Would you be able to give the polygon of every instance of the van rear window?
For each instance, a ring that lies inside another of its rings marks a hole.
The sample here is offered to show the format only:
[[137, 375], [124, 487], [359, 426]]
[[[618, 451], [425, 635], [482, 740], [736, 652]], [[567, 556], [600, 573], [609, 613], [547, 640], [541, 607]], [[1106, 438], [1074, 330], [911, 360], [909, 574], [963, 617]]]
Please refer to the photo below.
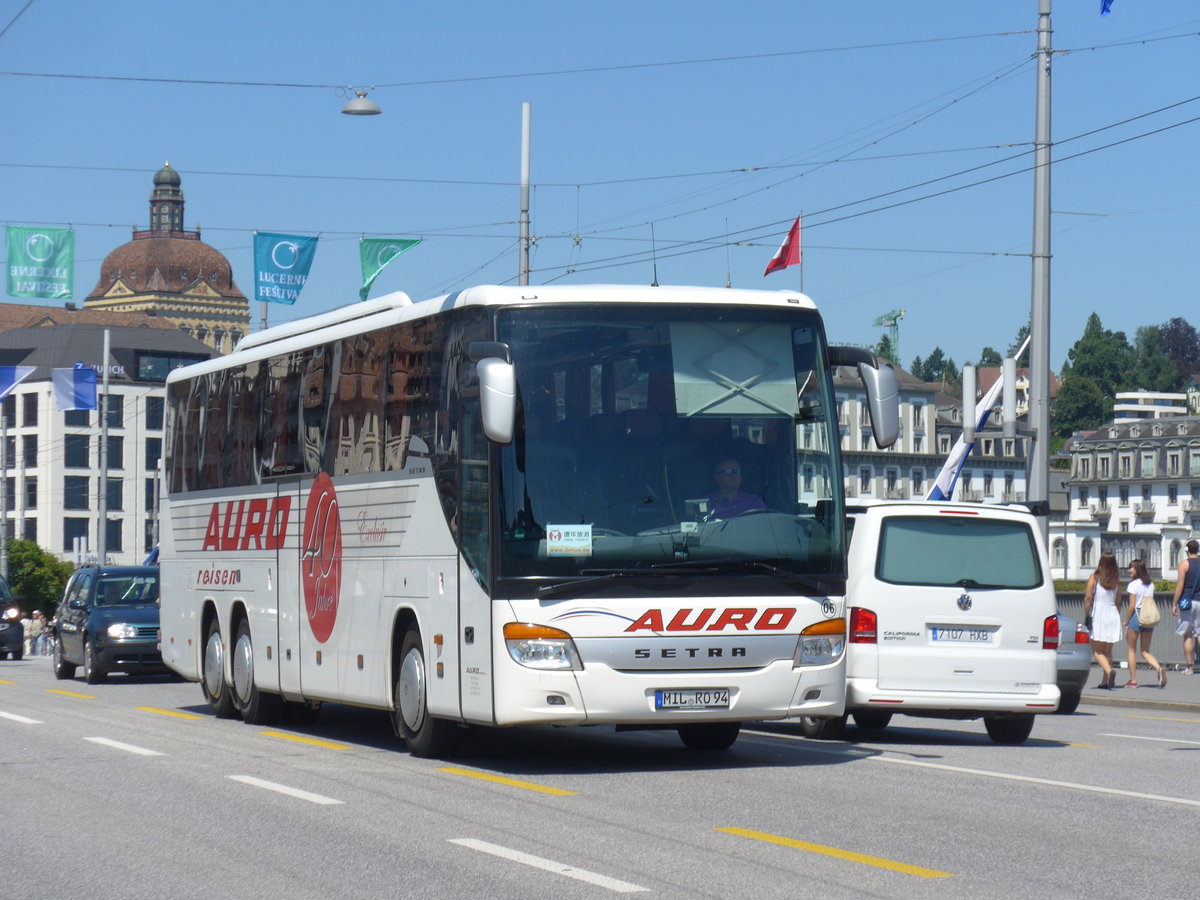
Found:
[[1042, 585], [1042, 574], [1032, 530], [1027, 524], [1016, 521], [947, 515], [937, 516], [888, 517], [883, 522], [876, 572], [880, 579], [889, 583], [913, 585], [1013, 588], [1032, 588]]

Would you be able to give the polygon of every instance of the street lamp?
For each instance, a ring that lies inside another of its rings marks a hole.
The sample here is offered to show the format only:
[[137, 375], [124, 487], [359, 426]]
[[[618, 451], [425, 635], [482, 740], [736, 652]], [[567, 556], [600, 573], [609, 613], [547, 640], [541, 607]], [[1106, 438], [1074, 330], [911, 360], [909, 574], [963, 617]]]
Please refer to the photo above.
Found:
[[360, 116], [371, 115], [377, 115], [381, 113], [380, 107], [373, 101], [367, 98], [368, 91], [364, 89], [356, 89], [356, 98], [349, 101], [341, 110], [343, 114]]

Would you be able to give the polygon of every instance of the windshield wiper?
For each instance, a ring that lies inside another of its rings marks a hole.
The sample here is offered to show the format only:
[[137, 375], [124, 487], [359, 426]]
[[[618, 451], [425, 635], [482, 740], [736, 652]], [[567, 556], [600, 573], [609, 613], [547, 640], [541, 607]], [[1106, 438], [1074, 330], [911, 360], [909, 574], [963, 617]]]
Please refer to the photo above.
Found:
[[582, 570], [583, 577], [541, 586], [534, 593], [539, 598], [547, 598], [559, 596], [578, 590], [584, 590], [604, 584], [612, 583], [620, 580], [648, 578], [655, 582], [665, 576], [678, 576], [691, 573], [654, 571], [654, 567], [642, 569], [622, 569], [600, 570], [592, 569]]
[[749, 558], [729, 557], [727, 558], [693, 560], [656, 564], [651, 568], [660, 572], [676, 569], [695, 571], [709, 570], [714, 574], [726, 574], [732, 571], [745, 571], [749, 570], [762, 572], [783, 578], [822, 594], [830, 593], [829, 587], [819, 579], [781, 568], [777, 564], [783, 558]]

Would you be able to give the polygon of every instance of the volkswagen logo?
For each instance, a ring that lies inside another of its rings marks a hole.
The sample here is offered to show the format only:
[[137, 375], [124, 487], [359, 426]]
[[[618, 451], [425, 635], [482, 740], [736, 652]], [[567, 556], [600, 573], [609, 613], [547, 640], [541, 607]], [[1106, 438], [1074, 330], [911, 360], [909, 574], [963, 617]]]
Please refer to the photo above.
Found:
[[967, 611], [971, 609], [972, 605], [972, 598], [965, 592], [957, 598], [957, 605], [961, 611]]

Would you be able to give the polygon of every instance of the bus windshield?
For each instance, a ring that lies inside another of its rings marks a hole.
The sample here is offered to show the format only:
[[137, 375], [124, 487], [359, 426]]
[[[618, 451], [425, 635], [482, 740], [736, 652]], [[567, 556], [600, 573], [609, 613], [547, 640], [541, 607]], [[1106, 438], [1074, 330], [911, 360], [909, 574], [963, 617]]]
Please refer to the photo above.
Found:
[[696, 305], [509, 308], [497, 313], [497, 338], [510, 346], [517, 376], [520, 407], [514, 441], [498, 448], [498, 577], [566, 577], [653, 567], [694, 566], [695, 572], [739, 570], [815, 574], [844, 572], [841, 479], [835, 412], [821, 320], [814, 311], [773, 307]]

